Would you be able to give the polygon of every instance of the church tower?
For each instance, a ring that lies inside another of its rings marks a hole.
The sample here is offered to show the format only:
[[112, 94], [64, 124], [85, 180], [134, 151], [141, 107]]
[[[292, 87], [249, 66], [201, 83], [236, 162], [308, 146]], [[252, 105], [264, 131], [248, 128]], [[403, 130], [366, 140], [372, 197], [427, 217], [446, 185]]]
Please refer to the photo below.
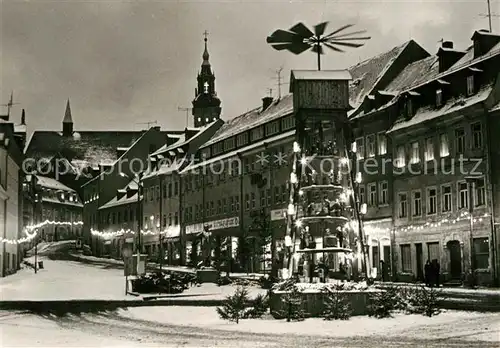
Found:
[[70, 102], [68, 98], [66, 108], [65, 115], [63, 119], [63, 136], [69, 136], [73, 135], [73, 122], [71, 113]]
[[208, 34], [206, 30], [204, 34], [205, 49], [202, 56], [203, 60], [201, 67], [201, 71], [197, 77], [197, 87], [195, 90], [195, 97], [192, 102], [193, 106], [192, 110], [192, 114], [194, 118], [194, 127], [202, 127], [220, 118], [221, 110], [221, 102], [215, 90], [215, 76], [211, 68], [207, 46], [207, 38]]

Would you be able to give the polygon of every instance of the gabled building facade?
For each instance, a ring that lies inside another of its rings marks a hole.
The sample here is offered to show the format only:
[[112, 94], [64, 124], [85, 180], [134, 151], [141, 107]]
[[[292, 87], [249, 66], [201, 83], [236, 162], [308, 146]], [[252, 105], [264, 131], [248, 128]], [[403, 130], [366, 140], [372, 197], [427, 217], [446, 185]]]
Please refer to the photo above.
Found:
[[[409, 65], [387, 85], [368, 96], [364, 112], [351, 118], [358, 136], [358, 151], [364, 151], [366, 159], [364, 167], [366, 192], [364, 198], [369, 207], [375, 206], [377, 216], [386, 197], [393, 202], [382, 215], [389, 219], [385, 222], [379, 221], [372, 230], [366, 229], [371, 258], [374, 265], [389, 256], [394, 280], [423, 280], [425, 261], [438, 260], [442, 281], [460, 281], [476, 279], [479, 283], [492, 284], [498, 276], [493, 255], [496, 248], [494, 225], [493, 202], [495, 191], [491, 189], [491, 152], [487, 135], [490, 110], [498, 101], [498, 62], [500, 37], [479, 30], [473, 37], [473, 45], [465, 51], [455, 50], [451, 42], [444, 42], [436, 55], [428, 55]], [[392, 254], [387, 256], [383, 249], [390, 239]], [[376, 158], [375, 165], [370, 168], [366, 163], [370, 157]], [[374, 149], [388, 154], [382, 158], [377, 158]], [[365, 225], [372, 219], [368, 208]]]
[[20, 263], [22, 259], [22, 251], [16, 242], [22, 237], [22, 200], [20, 195], [21, 189], [21, 168], [23, 159], [22, 152], [16, 141], [14, 125], [5, 121], [1, 121], [0, 126], [0, 242], [0, 276], [3, 277], [16, 272], [19, 268]]

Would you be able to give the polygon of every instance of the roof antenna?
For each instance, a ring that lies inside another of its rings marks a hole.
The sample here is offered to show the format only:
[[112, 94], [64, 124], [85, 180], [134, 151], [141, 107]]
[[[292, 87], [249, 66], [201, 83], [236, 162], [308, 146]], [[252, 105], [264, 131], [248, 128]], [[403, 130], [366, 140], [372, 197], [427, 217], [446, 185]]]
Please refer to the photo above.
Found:
[[488, 13], [486, 14], [482, 14], [478, 15], [484, 18], [488, 18], [489, 22], [489, 30], [491, 34], [492, 32], [492, 17], [500, 17], [500, 15], [491, 13], [491, 9], [490, 0], [487, 0], [487, 5]]
[[193, 110], [191, 109], [193, 108], [185, 107], [178, 107], [178, 111], [185, 111], [186, 113], [186, 128], [188, 128], [189, 124], [189, 111]]
[[281, 98], [281, 87], [284, 85], [289, 84], [284, 82], [283, 81], [283, 75], [282, 77], [283, 66], [282, 66], [277, 70], [275, 71], [276, 75], [277, 76], [273, 79], [277, 80], [278, 92], [278, 100], [282, 99]]

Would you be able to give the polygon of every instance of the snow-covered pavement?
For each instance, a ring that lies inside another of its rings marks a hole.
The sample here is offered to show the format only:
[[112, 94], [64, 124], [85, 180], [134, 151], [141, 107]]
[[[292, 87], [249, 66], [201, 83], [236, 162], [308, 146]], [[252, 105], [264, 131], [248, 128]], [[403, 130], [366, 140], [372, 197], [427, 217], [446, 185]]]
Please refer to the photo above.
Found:
[[488, 314], [457, 312], [446, 312], [432, 318], [416, 315], [400, 315], [387, 319], [377, 319], [366, 317], [354, 317], [347, 321], [324, 321], [320, 319], [307, 319], [302, 322], [289, 323], [272, 319], [243, 320], [238, 324], [225, 322], [218, 318], [214, 308], [196, 307], [150, 307], [148, 308], [136, 308], [98, 315], [90, 314], [60, 318], [50, 317], [44, 318], [28, 314], [0, 313], [0, 329], [2, 346], [15, 347], [23, 346], [40, 347], [89, 347], [93, 346], [150, 347], [287, 347], [398, 347], [404, 346], [419, 347], [498, 347], [500, 314]]
[[[43, 258], [44, 269], [39, 270], [36, 275], [32, 269], [26, 268], [21, 270], [17, 273], [8, 277], [0, 278], [0, 301], [13, 300], [112, 300], [137, 299], [137, 297], [125, 294], [125, 278], [122, 270], [111, 267], [84, 264], [71, 261], [55, 261]], [[232, 285], [220, 287], [214, 284], [204, 284], [200, 286], [191, 287], [180, 295], [195, 295], [199, 298], [208, 299], [221, 299], [235, 291]], [[255, 296], [259, 293], [265, 293], [265, 290], [258, 288], [249, 288], [250, 296]]]
[[112, 269], [86, 265], [75, 262], [63, 261], [55, 261], [43, 259], [44, 265], [44, 269], [39, 270], [37, 274], [34, 273], [33, 269], [25, 268], [13, 275], [0, 279], [0, 300], [57, 300], [80, 299], [101, 299], [105, 300], [112, 299], [116, 300], [130, 298], [130, 296], [125, 296], [125, 280], [122, 270]]

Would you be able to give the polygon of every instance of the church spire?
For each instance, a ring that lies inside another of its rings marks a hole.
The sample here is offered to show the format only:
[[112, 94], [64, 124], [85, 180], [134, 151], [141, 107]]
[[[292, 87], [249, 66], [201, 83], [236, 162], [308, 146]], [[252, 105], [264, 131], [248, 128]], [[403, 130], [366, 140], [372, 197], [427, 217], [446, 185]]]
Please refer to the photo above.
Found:
[[207, 45], [207, 41], [208, 31], [205, 30], [204, 34], [204, 51], [202, 56], [203, 60], [200, 71], [197, 77], [197, 87], [195, 90], [195, 98], [193, 101], [193, 107], [192, 111], [194, 118], [194, 123], [195, 127], [201, 127], [207, 124], [215, 121], [220, 118], [221, 108], [221, 102], [217, 95], [215, 88], [215, 75], [213, 74], [209, 60], [209, 55]]
[[210, 65], [209, 60], [209, 55], [207, 47], [207, 43], [208, 39], [207, 40], [208, 32], [205, 30], [204, 34], [205, 38], [204, 37], [205, 46], [202, 58], [203, 58], [203, 62], [202, 65]]
[[73, 122], [71, 112], [70, 101], [68, 97], [65, 114], [63, 120], [63, 134], [64, 136], [68, 136], [73, 134]]

